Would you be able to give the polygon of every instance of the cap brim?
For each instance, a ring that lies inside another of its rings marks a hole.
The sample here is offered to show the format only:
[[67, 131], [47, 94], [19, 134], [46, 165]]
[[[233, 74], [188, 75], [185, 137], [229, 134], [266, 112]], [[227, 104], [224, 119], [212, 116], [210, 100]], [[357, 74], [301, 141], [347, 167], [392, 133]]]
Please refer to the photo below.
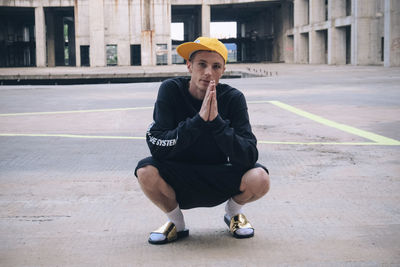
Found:
[[194, 52], [200, 50], [210, 51], [214, 51], [218, 53], [217, 51], [201, 44], [193, 42], [189, 42], [179, 45], [176, 49], [177, 53], [186, 60], [189, 60], [190, 55]]

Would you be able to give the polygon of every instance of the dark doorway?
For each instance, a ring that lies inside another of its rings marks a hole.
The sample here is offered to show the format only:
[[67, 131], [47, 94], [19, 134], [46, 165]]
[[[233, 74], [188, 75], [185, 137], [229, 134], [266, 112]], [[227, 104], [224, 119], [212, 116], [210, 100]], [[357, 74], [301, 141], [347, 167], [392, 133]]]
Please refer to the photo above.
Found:
[[141, 64], [141, 45], [132, 45], [130, 46], [131, 50], [130, 52], [131, 56], [131, 65], [136, 66], [140, 66]]
[[352, 12], [351, 13], [352, 5], [352, 0], [345, 0], [346, 4], [345, 2], [346, 6], [346, 16], [351, 16]]
[[34, 29], [35, 25], [34, 8], [0, 7], [0, 67], [27, 67], [36, 65], [36, 59], [35, 36]]
[[314, 55], [315, 56], [317, 57], [315, 62], [314, 63], [322, 64], [326, 64], [328, 60], [328, 31], [326, 30], [317, 30], [316, 33], [316, 40], [315, 40], [320, 48], [319, 50], [318, 48]]
[[182, 42], [192, 41], [201, 35], [201, 5], [171, 5], [171, 23], [180, 22], [184, 22], [184, 40], [179, 40]]
[[80, 46], [80, 52], [81, 62], [81, 66], [90, 66], [90, 46], [86, 45], [82, 45], [84, 46]]
[[300, 36], [300, 53], [299, 60], [300, 58], [300, 63], [307, 64], [309, 63], [309, 33], [307, 32], [305, 33], [301, 33]]
[[45, 8], [46, 28], [47, 61], [49, 66], [76, 66], [75, 39], [74, 14], [74, 7], [69, 7], [67, 8]]
[[346, 35], [346, 64], [351, 64], [351, 26], [347, 26], [345, 27]]
[[231, 43], [236, 44], [237, 62], [271, 62], [275, 58], [279, 58], [279, 50], [276, 49], [278, 40], [277, 35], [279, 30], [281, 17], [281, 4], [277, 1], [268, 1], [260, 2], [248, 3], [214, 5], [211, 6], [211, 22], [236, 22], [237, 27], [236, 34], [236, 38], [220, 39], [224, 43]]

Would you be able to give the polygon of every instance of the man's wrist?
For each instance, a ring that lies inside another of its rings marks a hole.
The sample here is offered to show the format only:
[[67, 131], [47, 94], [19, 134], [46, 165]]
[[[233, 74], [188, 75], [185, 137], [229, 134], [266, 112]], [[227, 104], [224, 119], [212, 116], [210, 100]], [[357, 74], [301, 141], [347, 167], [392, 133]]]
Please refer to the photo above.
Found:
[[208, 122], [208, 125], [212, 127], [211, 128], [215, 129], [219, 129], [219, 128], [224, 126], [226, 122], [222, 119], [222, 117], [218, 114], [213, 120]]
[[193, 125], [195, 128], [199, 128], [207, 124], [207, 121], [206, 121], [201, 117], [199, 113], [197, 113], [192, 119]]

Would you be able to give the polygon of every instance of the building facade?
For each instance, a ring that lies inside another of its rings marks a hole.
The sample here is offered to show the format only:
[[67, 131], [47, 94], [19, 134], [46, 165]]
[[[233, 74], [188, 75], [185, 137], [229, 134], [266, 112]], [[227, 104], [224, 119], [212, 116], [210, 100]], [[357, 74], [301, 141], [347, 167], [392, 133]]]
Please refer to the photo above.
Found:
[[[279, 62], [294, 63], [371, 65], [400, 66], [400, 1], [396, 0], [266, 0], [262, 1], [250, 0], [0, 0], [0, 67], [49, 66], [81, 66], [100, 67], [110, 65], [124, 66], [135, 65], [147, 66], [182, 63], [176, 55], [175, 47], [185, 41], [192, 41], [200, 35], [210, 36], [210, 22], [236, 21], [236, 37], [221, 40], [232, 48], [235, 62]], [[184, 23], [184, 40], [171, 40], [171, 23]]]

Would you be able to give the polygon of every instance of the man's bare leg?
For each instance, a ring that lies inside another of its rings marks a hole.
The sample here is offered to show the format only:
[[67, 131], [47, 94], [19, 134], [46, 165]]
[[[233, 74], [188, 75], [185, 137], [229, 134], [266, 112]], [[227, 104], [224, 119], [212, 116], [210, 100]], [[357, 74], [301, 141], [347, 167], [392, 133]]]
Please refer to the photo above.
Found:
[[[184, 230], [188, 233], [188, 230], [185, 230], [185, 224], [183, 215], [176, 200], [176, 195], [172, 187], [166, 183], [159, 173], [157, 168], [153, 166], [149, 165], [144, 167], [137, 170], [138, 180], [142, 190], [149, 199], [158, 207], [165, 212], [168, 218], [175, 226], [178, 233]], [[149, 238], [149, 242], [154, 244], [165, 243], [166, 237], [167, 239], [167, 234], [156, 232], [152, 232]]]
[[178, 205], [175, 193], [171, 186], [167, 184], [164, 180], [160, 175], [157, 169], [154, 166], [148, 165], [144, 167], [137, 170], [138, 180], [142, 190], [149, 199], [158, 207], [163, 211], [167, 213], [175, 209]]
[[[228, 224], [232, 217], [242, 213], [241, 210], [244, 204], [254, 201], [262, 197], [268, 192], [269, 188], [269, 176], [263, 168], [259, 167], [258, 168], [254, 168], [246, 172], [242, 178], [240, 189], [241, 193], [229, 199], [226, 205], [225, 210], [226, 212], [225, 219]], [[234, 231], [234, 236], [242, 238], [245, 237], [250, 237], [254, 235], [254, 230], [250, 224], [250, 228], [245, 226]]]
[[251, 169], [244, 174], [241, 181], [240, 190], [242, 193], [235, 196], [233, 198], [238, 204], [243, 205], [250, 202], [254, 201], [262, 197], [269, 191], [270, 183], [269, 175], [267, 173], [263, 168], [259, 167]]

